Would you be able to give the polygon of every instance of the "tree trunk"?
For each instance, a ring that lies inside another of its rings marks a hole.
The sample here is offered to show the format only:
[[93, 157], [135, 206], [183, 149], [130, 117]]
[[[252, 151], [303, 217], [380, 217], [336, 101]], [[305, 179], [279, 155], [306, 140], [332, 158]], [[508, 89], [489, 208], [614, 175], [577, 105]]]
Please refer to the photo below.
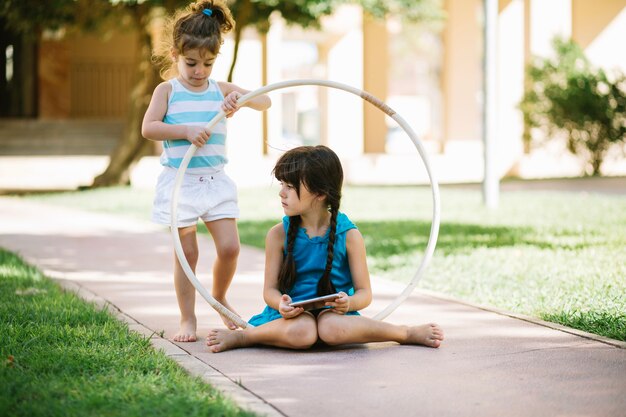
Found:
[[94, 179], [91, 188], [121, 185], [128, 185], [130, 181], [130, 168], [142, 157], [153, 153], [153, 142], [143, 138], [141, 134], [141, 124], [152, 93], [160, 81], [159, 69], [151, 63], [152, 42], [147, 23], [144, 19], [144, 13], [137, 11], [135, 18], [140, 29], [140, 58], [135, 85], [130, 95], [130, 103], [124, 131], [110, 157], [110, 161], [105, 171]]
[[239, 48], [241, 36], [241, 30], [239, 26], [237, 26], [235, 30], [234, 43], [234, 47], [233, 56], [232, 60], [227, 79], [228, 83], [233, 81], [233, 75], [237, 60]]
[[238, 54], [241, 38], [244, 28], [248, 25], [250, 20], [250, 16], [252, 12], [252, 6], [249, 0], [241, 1], [241, 4], [235, 13], [234, 17], [236, 24], [234, 34], [234, 47], [233, 56], [227, 79], [228, 82], [232, 82], [235, 68], [237, 60]]
[[599, 147], [599, 149], [593, 150], [590, 163], [592, 168], [592, 176], [601, 176], [601, 166], [603, 162], [605, 151], [604, 147]]

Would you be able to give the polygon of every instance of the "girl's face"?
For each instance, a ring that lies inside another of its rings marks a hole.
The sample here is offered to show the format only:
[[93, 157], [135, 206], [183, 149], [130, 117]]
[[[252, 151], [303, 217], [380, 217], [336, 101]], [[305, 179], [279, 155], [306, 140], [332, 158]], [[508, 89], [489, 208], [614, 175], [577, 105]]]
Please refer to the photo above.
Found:
[[284, 182], [280, 182], [280, 188], [279, 195], [281, 199], [281, 203], [285, 214], [289, 216], [301, 215], [309, 211], [314, 210], [323, 202], [324, 198], [320, 195], [311, 193], [305, 186], [301, 185], [300, 188], [300, 193], [299, 197], [295, 186]]
[[195, 91], [202, 91], [206, 88], [210, 74], [211, 74], [216, 57], [211, 52], [197, 49], [185, 50], [185, 56], [174, 50], [172, 56], [176, 63], [180, 79], [184, 86]]

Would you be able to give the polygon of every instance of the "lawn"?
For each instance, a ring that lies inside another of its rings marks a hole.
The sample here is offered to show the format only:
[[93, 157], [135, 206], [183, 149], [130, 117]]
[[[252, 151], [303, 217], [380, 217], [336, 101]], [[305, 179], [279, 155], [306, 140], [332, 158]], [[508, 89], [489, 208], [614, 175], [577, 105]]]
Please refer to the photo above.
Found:
[[70, 293], [64, 292], [52, 281], [14, 255], [0, 249], [0, 388], [0, 416], [141, 416], [253, 416], [239, 408], [201, 380], [190, 376], [163, 353], [154, 350], [148, 338], [130, 331], [127, 326], [105, 311], [99, 310]]
[[[464, 300], [532, 316], [619, 340], [626, 340], [626, 208], [626, 197], [586, 193], [526, 191], [502, 192], [498, 210], [489, 210], [483, 207], [479, 190], [445, 187], [441, 191], [442, 214], [440, 235], [434, 257], [419, 287], [439, 292]], [[432, 210], [430, 190], [424, 187], [345, 187], [342, 208], [357, 224], [366, 240], [370, 270], [375, 275], [407, 283], [421, 261], [429, 233]], [[149, 219], [152, 191], [139, 191], [126, 188], [109, 189], [27, 197], [49, 202], [131, 216], [144, 220]], [[240, 190], [241, 219], [239, 223], [242, 243], [262, 248], [265, 232], [283, 216], [277, 198], [277, 185]]]

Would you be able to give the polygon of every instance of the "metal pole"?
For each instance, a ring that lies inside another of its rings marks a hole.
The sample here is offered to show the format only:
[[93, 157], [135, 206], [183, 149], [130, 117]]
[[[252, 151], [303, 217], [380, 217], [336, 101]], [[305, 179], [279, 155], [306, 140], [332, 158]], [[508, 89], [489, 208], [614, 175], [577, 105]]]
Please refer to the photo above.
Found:
[[483, 63], [483, 127], [482, 131], [484, 151], [483, 201], [486, 207], [493, 209], [497, 208], [499, 199], [499, 180], [494, 161], [496, 154], [495, 148], [497, 124], [496, 114], [497, 110], [496, 103], [497, 65], [496, 59], [497, 49], [496, 37], [497, 33], [498, 7], [498, 0], [484, 0], [484, 40]]

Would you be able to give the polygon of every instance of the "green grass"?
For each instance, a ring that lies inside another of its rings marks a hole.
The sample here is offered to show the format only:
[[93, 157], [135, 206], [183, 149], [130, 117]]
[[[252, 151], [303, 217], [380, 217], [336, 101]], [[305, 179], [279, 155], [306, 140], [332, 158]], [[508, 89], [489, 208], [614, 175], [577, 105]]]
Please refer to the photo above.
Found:
[[0, 416], [84, 416], [89, 415], [112, 416], [244, 416], [253, 415], [240, 410], [199, 379], [189, 376], [174, 362], [152, 348], [149, 339], [132, 332], [110, 314], [82, 301], [72, 294], [61, 291], [57, 285], [14, 255], [0, 249]]
[[[529, 191], [502, 192], [499, 209], [492, 211], [483, 207], [480, 192], [463, 189], [443, 188], [441, 193], [442, 209], [441, 229], [434, 257], [419, 286], [469, 301], [536, 317], [626, 342], [626, 196], [612, 196], [596, 194]], [[345, 187], [342, 208], [356, 223], [366, 239], [369, 266], [372, 274], [407, 283], [421, 261], [430, 230], [432, 203], [430, 189], [422, 187]], [[119, 188], [114, 189], [30, 197], [50, 202], [133, 216], [148, 220], [152, 193]], [[275, 185], [240, 190], [241, 219], [239, 223], [241, 242], [262, 248], [266, 231], [281, 218], [282, 213], [276, 197], [278, 191]]]

